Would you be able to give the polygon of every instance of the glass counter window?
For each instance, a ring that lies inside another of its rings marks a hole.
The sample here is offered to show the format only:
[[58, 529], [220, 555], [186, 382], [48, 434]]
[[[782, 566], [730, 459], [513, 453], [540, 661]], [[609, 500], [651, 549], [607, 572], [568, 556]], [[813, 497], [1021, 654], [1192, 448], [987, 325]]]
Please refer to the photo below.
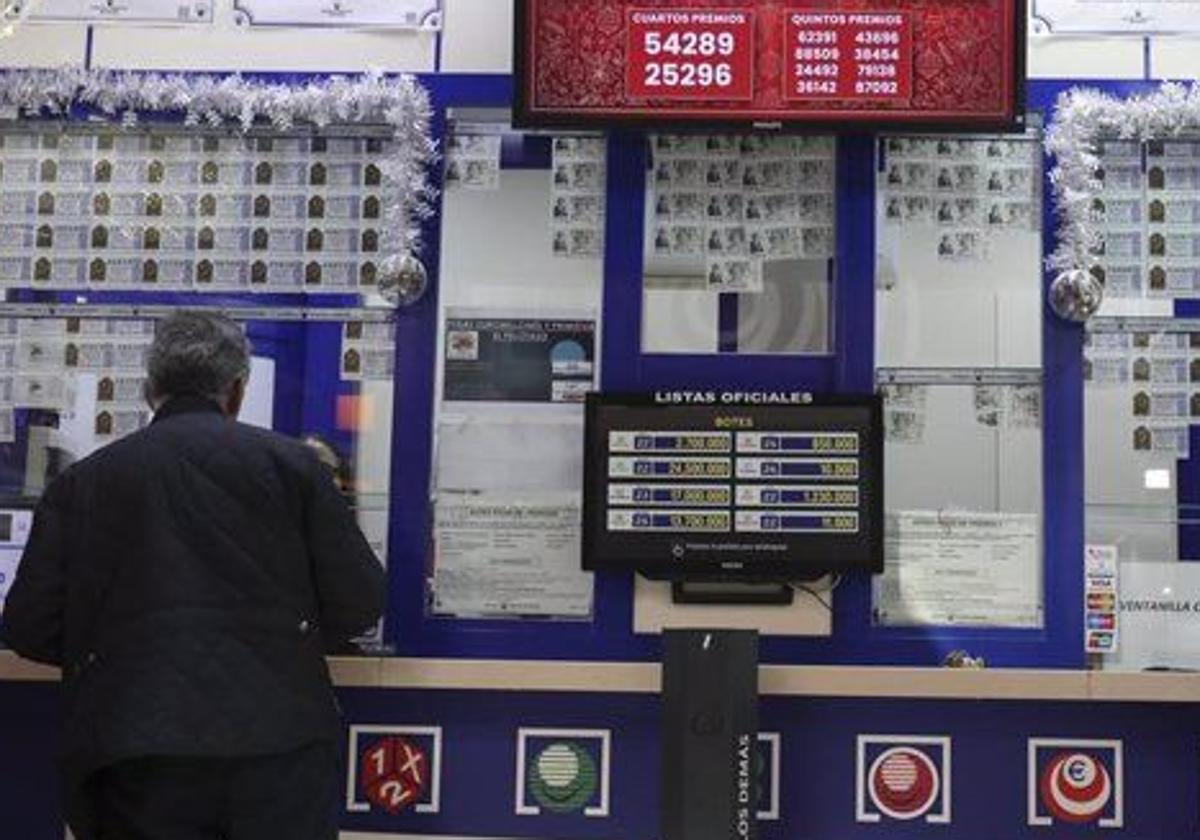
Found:
[[977, 371], [947, 372], [880, 370], [880, 387], [885, 399], [885, 472], [887, 513], [884, 574], [875, 581], [874, 619], [881, 626], [928, 626], [1042, 629], [1044, 623], [1043, 586], [1042, 383], [1037, 371]]
[[[0, 313], [0, 511], [31, 508], [48, 483], [70, 465], [106, 445], [146, 427], [152, 414], [144, 398], [145, 356], [154, 334], [155, 317], [170, 310], [164, 306], [144, 306], [154, 317], [137, 317], [131, 307], [99, 305], [59, 306], [52, 315], [49, 306], [24, 304], [24, 309], [44, 312], [35, 316], [7, 317]], [[271, 320], [258, 313], [248, 320], [235, 308], [225, 311], [242, 322], [253, 347], [252, 371], [240, 420], [300, 439], [315, 439], [336, 461], [336, 478], [373, 547], [386, 562], [391, 475], [391, 439], [394, 392], [395, 324], [386, 313], [364, 309], [288, 311]]]
[[831, 352], [836, 203], [836, 142], [829, 137], [703, 136], [655, 135], [649, 139], [644, 252], [642, 348], [645, 353], [781, 353], [822, 355]]
[[[1088, 325], [1084, 356], [1085, 412], [1087, 576], [1086, 645], [1101, 667], [1123, 670], [1199, 667], [1200, 658], [1189, 615], [1200, 602], [1200, 541], [1200, 469], [1196, 465], [1200, 443], [1200, 320], [1168, 317], [1100, 317]], [[1118, 304], [1126, 308], [1132, 302], [1122, 296]]]
[[599, 385], [599, 314], [602, 300], [607, 142], [597, 135], [533, 135], [512, 129], [508, 112], [462, 109], [451, 112], [445, 159], [434, 472], [432, 477], [434, 561], [427, 602], [430, 615], [441, 618], [554, 618], [588, 621], [592, 614], [592, 576], [580, 570], [583, 396]]

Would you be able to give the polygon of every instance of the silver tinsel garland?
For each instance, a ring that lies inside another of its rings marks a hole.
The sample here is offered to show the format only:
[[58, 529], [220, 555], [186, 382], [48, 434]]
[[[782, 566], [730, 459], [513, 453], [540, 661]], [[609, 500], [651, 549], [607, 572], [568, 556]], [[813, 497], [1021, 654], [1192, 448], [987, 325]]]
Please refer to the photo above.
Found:
[[415, 78], [374, 73], [349, 77], [337, 76], [301, 85], [278, 84], [232, 76], [145, 73], [66, 68], [49, 70], [17, 70], [0, 72], [0, 108], [15, 109], [27, 116], [66, 116], [75, 105], [91, 108], [129, 125], [136, 123], [139, 113], [182, 114], [186, 126], [224, 127], [232, 124], [245, 131], [265, 124], [284, 132], [303, 124], [322, 129], [335, 124], [368, 123], [389, 125], [394, 133], [390, 156], [380, 161], [384, 191], [381, 275], [398, 270], [420, 247], [420, 221], [429, 215], [434, 191], [427, 171], [437, 152], [430, 134], [431, 107], [428, 95]]
[[1184, 134], [1200, 132], [1200, 84], [1164, 83], [1159, 90], [1149, 95], [1120, 99], [1092, 89], [1076, 88], [1064, 93], [1057, 103], [1053, 120], [1046, 134], [1045, 147], [1056, 163], [1050, 175], [1057, 206], [1058, 222], [1058, 247], [1048, 258], [1049, 267], [1063, 273], [1090, 269], [1102, 241], [1100, 221], [1093, 208], [1104, 187], [1097, 175], [1101, 167], [1100, 142], [1105, 139], [1144, 141], [1170, 139]]

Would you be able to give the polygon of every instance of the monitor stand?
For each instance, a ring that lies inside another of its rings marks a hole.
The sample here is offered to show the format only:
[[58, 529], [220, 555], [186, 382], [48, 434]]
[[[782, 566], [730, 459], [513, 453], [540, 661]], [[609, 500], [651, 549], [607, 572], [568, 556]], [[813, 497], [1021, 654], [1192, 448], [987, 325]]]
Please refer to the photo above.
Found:
[[753, 582], [693, 579], [672, 581], [672, 601], [677, 604], [746, 605], [788, 606], [794, 603], [795, 593], [791, 585], [784, 582]]

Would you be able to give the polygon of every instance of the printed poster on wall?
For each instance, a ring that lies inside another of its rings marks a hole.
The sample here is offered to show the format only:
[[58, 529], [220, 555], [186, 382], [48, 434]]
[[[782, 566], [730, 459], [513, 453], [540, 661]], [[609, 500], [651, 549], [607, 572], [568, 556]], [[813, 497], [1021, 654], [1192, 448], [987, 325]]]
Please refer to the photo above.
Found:
[[519, 499], [506, 492], [459, 493], [442, 491], [436, 506], [437, 560], [434, 593], [434, 612], [464, 616], [545, 616], [584, 618], [590, 616], [592, 603], [592, 575], [581, 570], [581, 510], [579, 493], [569, 491], [522, 495]]
[[391, 382], [394, 376], [396, 349], [395, 344], [396, 322], [384, 322], [368, 323], [360, 321], [348, 321], [342, 325], [342, 342], [340, 358], [341, 380], [346, 381], [376, 381]]
[[235, 0], [234, 5], [239, 22], [253, 26], [379, 27], [408, 29], [439, 30], [442, 25], [442, 0]]
[[[1093, 202], [1093, 212], [1105, 244], [1090, 271], [1105, 284], [1105, 297], [1162, 300], [1200, 298], [1200, 239], [1194, 231], [1194, 221], [1200, 213], [1200, 146], [1194, 140], [1169, 138], [1140, 142], [1133, 140], [1104, 140], [1098, 147], [1103, 174], [1102, 189]], [[1172, 348], [1151, 345], [1151, 349], [1168, 350]], [[1156, 372], [1154, 381], [1162, 381]]]
[[435, 614], [469, 618], [586, 618], [592, 610], [593, 577], [581, 569], [581, 529], [584, 396], [598, 383], [597, 318], [592, 309], [545, 310], [448, 308], [443, 335], [441, 403], [437, 419], [434, 520], [435, 540], [431, 609]]
[[888, 514], [885, 536], [885, 571], [875, 582], [874, 612], [877, 623], [887, 626], [927, 626], [1039, 628], [1043, 625], [1041, 541], [1037, 515], [975, 512], [911, 511]]
[[581, 403], [586, 393], [593, 388], [596, 366], [596, 324], [594, 320], [527, 318], [456, 317], [451, 312], [446, 320], [443, 400], [450, 402]]
[[1050, 34], [1067, 33], [1156, 35], [1200, 32], [1200, 0], [1033, 0], [1032, 15], [1034, 33]]
[[607, 143], [603, 137], [556, 136], [552, 142], [551, 214], [551, 249], [555, 258], [599, 258], [603, 252], [607, 175]]
[[381, 256], [385, 247], [384, 208], [395, 192], [383, 179], [391, 141], [383, 136], [241, 137], [188, 131], [122, 132], [82, 122], [66, 131], [31, 128], [6, 133], [3, 143], [3, 189], [0, 193], [0, 285], [76, 290], [88, 288], [210, 292], [298, 292], [328, 294], [377, 289]]

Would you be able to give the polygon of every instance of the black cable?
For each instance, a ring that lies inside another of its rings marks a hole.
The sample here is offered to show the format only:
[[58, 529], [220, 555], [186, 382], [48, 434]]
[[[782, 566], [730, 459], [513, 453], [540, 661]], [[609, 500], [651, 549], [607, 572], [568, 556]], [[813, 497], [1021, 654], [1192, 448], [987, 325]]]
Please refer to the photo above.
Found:
[[792, 584], [793, 589], [804, 593], [810, 596], [829, 612], [833, 614], [833, 607], [831, 601], [826, 600], [822, 595], [826, 593], [832, 594], [843, 581], [843, 575], [839, 573], [833, 576], [828, 586], [821, 589], [816, 589], [806, 584], [796, 583]]
[[819, 592], [805, 585], [799, 584], [793, 584], [793, 589], [807, 594], [820, 604], [828, 612], [832, 614], [833, 611], [832, 604], [824, 599]]

